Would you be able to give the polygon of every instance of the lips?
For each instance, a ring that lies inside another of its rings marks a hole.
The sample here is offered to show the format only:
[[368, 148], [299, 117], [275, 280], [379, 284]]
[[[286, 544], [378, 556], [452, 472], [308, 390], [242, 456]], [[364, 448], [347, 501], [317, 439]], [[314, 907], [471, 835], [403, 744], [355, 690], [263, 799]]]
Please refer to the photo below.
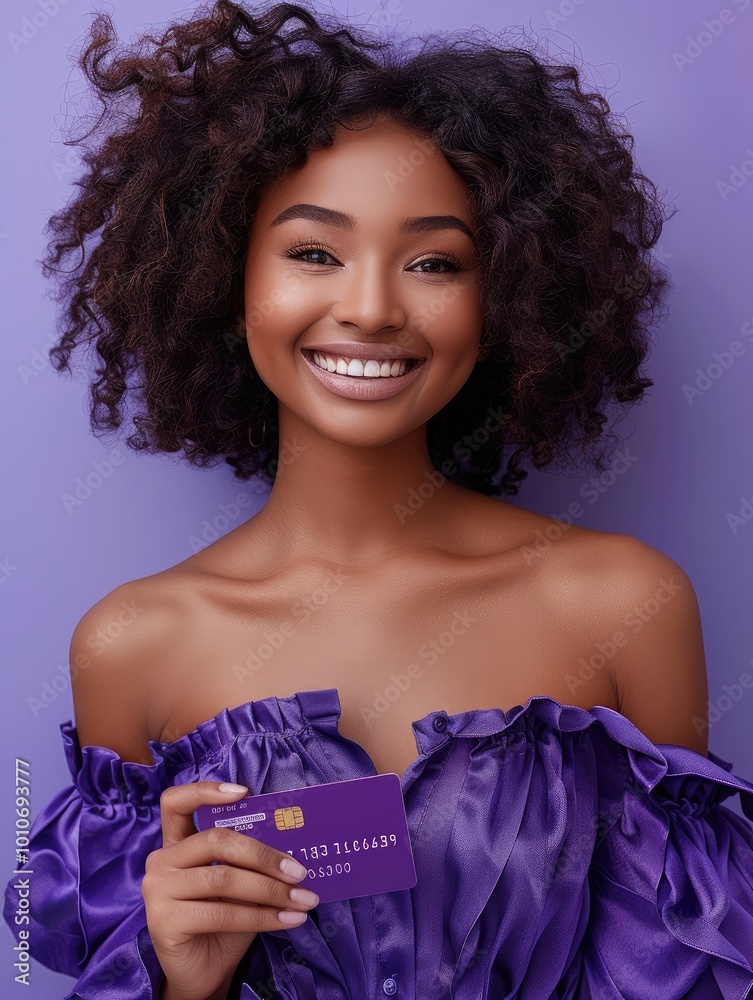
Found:
[[[324, 387], [334, 394], [356, 400], [383, 400], [400, 393], [415, 381], [423, 372], [426, 359], [414, 361], [414, 366], [401, 375], [379, 376], [363, 376], [342, 374], [326, 371], [318, 366], [313, 359], [313, 349], [302, 349], [301, 354], [307, 367]], [[374, 345], [368, 345], [370, 349], [369, 354], [364, 360], [382, 360], [381, 356], [374, 354]], [[349, 354], [342, 354], [347, 358]]]

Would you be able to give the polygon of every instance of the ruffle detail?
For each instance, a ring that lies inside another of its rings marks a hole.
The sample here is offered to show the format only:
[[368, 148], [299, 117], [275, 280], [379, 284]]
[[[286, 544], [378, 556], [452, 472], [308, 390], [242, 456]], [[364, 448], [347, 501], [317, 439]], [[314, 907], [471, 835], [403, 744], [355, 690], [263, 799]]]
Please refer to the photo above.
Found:
[[161, 762], [149, 765], [123, 760], [115, 751], [99, 746], [80, 746], [75, 725], [69, 720], [59, 725], [65, 757], [72, 781], [83, 803], [93, 806], [112, 807], [126, 804], [141, 809], [152, 809], [158, 805], [161, 792], [169, 783], [168, 770]]
[[[446, 899], [444, 919], [448, 930], [440, 952], [457, 956], [453, 969], [441, 967], [438, 982], [453, 981], [453, 997], [583, 1000], [593, 997], [675, 1000], [718, 997], [731, 1000], [753, 997], [753, 824], [753, 783], [731, 772], [733, 765], [710, 751], [706, 757], [675, 744], [654, 744], [623, 715], [602, 705], [588, 710], [560, 703], [548, 696], [533, 696], [507, 712], [494, 708], [448, 715], [437, 736], [433, 713], [416, 724], [426, 750], [448, 744], [445, 789], [450, 789], [453, 757], [461, 754], [467, 778], [460, 796], [444, 796], [441, 808], [454, 814], [455, 836], [432, 844], [432, 856], [441, 858], [448, 879], [462, 861]], [[746, 820], [722, 804], [737, 792]], [[558, 962], [563, 963], [559, 981], [550, 981]], [[450, 749], [454, 739], [465, 749]]]
[[621, 813], [595, 849], [591, 867], [592, 913], [584, 956], [590, 989], [597, 995], [611, 984], [626, 998], [654, 995], [671, 1000], [717, 996], [733, 1000], [753, 995], [753, 826], [721, 803], [737, 791], [744, 815], [753, 820], [753, 784], [731, 773], [733, 765], [709, 751], [708, 758], [674, 744], [657, 744], [659, 781], [646, 781], [644, 768], [632, 768], [623, 792]]
[[93, 805], [106, 805], [129, 802], [141, 807], [158, 805], [161, 792], [165, 787], [186, 780], [195, 780], [198, 771], [219, 767], [237, 736], [282, 737], [296, 736], [311, 726], [340, 716], [340, 706], [336, 688], [302, 692], [283, 698], [269, 697], [226, 708], [188, 733], [169, 743], [151, 740], [148, 744], [153, 760], [151, 764], [123, 761], [115, 751], [99, 746], [80, 746], [75, 725], [70, 719], [59, 725], [67, 764], [73, 782], [86, 802]]
[[[465, 1000], [588, 1000], [594, 997], [622, 1000], [753, 1000], [753, 783], [732, 773], [732, 763], [671, 744], [654, 744], [624, 716], [601, 705], [588, 710], [536, 695], [507, 712], [495, 708], [450, 714], [439, 709], [412, 723], [419, 753], [401, 780], [418, 879], [413, 889], [320, 904], [297, 929], [259, 934], [238, 969], [228, 1000], [254, 1000], [272, 991], [283, 1000], [342, 1000], [379, 993], [386, 976], [395, 976], [399, 997]], [[336, 688], [256, 700], [225, 709], [173, 743], [150, 742], [153, 764], [128, 763], [106, 747], [81, 747], [71, 720], [59, 726], [72, 782], [47, 803], [30, 827], [34, 956], [49, 967], [78, 979], [65, 1000], [155, 1000], [163, 976], [147, 931], [141, 885], [146, 855], [161, 845], [159, 796], [171, 784], [202, 779], [240, 781], [255, 793], [366, 776], [376, 771], [364, 748], [339, 733], [340, 703]], [[4, 917], [12, 925], [15, 876], [6, 889]], [[745, 819], [723, 804], [738, 793]]]

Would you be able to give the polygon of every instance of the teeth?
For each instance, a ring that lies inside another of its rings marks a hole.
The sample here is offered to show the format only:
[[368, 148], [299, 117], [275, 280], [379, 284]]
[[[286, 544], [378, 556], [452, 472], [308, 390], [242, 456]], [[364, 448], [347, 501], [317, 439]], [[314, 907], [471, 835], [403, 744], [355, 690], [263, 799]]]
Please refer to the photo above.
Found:
[[358, 358], [348, 359], [344, 357], [313, 351], [314, 361], [319, 367], [330, 372], [357, 377], [368, 377], [372, 378], [387, 377], [394, 377], [402, 375], [408, 370], [410, 359], [381, 360], [371, 359], [364, 361]]

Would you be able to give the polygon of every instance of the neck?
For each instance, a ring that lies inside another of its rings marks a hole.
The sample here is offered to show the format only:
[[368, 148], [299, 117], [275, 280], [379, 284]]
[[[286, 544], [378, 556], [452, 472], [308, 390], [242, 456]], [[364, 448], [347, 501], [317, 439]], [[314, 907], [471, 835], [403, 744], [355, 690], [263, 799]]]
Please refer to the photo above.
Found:
[[355, 565], [372, 565], [418, 547], [432, 547], [451, 530], [450, 515], [457, 514], [459, 497], [469, 494], [435, 469], [428, 454], [425, 424], [384, 445], [357, 447], [322, 436], [280, 404], [278, 464], [275, 481], [264, 508], [253, 519], [254, 525], [274, 534], [291, 559], [308, 559]]

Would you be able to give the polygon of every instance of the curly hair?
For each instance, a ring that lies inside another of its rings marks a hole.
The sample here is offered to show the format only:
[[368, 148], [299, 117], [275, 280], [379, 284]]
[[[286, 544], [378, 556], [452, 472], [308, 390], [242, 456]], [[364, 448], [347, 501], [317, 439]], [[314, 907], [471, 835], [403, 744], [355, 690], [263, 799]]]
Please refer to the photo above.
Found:
[[[600, 94], [583, 90], [578, 70], [517, 46], [503, 48], [468, 31], [450, 39], [423, 35], [416, 51], [327, 19], [304, 6], [284, 2], [251, 11], [229, 0], [218, 0], [155, 37], [148, 33], [121, 49], [109, 15], [97, 13], [77, 59], [102, 108], [87, 134], [65, 142], [85, 149], [78, 191], [44, 228], [51, 236], [42, 265], [45, 277], [58, 274], [57, 300], [64, 304], [50, 358], [56, 370], [70, 369], [70, 353], [82, 341], [94, 342], [101, 362], [90, 385], [90, 421], [95, 435], [121, 426], [127, 393], [139, 401], [127, 445], [137, 451], [181, 452], [197, 467], [225, 459], [238, 479], [274, 479], [278, 446], [277, 401], [254, 370], [247, 347], [242, 294], [248, 230], [263, 188], [305, 161], [308, 151], [331, 146], [337, 127], [385, 115], [435, 145], [466, 184], [480, 225], [473, 239], [478, 253], [482, 316], [482, 357], [457, 395], [427, 422], [427, 445], [432, 463], [455, 482], [491, 495], [517, 495], [527, 459], [539, 470], [598, 441], [607, 418], [599, 406], [635, 403], [653, 382], [639, 372], [648, 352], [649, 331], [670, 281], [651, 253], [665, 219], [655, 185], [639, 172], [631, 154], [633, 140]], [[260, 449], [249, 442], [249, 426], [265, 419], [268, 443]], [[590, 460], [603, 470], [605, 456], [597, 452]], [[58, 265], [81, 254], [70, 272]]]

